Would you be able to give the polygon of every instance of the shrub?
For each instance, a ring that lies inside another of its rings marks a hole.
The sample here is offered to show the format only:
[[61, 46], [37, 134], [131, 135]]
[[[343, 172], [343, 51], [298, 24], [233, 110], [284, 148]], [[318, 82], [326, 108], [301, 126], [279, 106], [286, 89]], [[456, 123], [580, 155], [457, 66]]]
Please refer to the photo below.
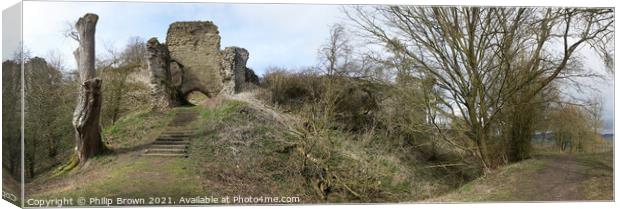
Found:
[[309, 102], [318, 99], [318, 92], [322, 91], [322, 87], [319, 75], [308, 71], [301, 73], [292, 73], [280, 68], [272, 68], [266, 73], [262, 84], [268, 92], [267, 99], [270, 103], [278, 105], [291, 106], [300, 105], [305, 102]]
[[314, 112], [328, 118], [334, 128], [353, 131], [360, 131], [370, 126], [374, 123], [378, 106], [379, 85], [361, 79], [357, 79], [343, 76], [325, 76], [310, 70], [299, 72], [291, 72], [281, 69], [273, 69], [265, 75], [263, 85], [267, 92], [263, 97], [273, 105], [277, 105], [289, 110], [301, 110], [303, 109]]

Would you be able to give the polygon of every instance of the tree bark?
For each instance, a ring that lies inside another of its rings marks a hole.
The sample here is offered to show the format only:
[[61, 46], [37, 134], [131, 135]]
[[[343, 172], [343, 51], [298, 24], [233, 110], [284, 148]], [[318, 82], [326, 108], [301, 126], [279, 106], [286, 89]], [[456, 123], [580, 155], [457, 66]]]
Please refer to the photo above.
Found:
[[79, 47], [73, 52], [77, 62], [77, 68], [81, 85], [79, 91], [77, 105], [74, 111], [73, 118], [73, 124], [76, 134], [76, 152], [78, 164], [82, 164], [92, 157], [105, 151], [107, 149], [102, 142], [100, 126], [99, 122], [101, 106], [101, 79], [96, 78], [95, 63], [95, 28], [98, 20], [98, 16], [94, 14], [88, 13], [78, 20], [75, 26], [78, 35]]

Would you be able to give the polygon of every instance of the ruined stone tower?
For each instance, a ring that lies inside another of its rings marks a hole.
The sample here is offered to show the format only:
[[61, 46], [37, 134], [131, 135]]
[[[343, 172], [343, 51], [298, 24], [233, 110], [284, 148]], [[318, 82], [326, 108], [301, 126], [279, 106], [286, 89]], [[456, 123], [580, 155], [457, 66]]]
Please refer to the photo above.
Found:
[[239, 92], [246, 83], [255, 83], [259, 80], [252, 70], [246, 67], [249, 56], [248, 50], [238, 47], [227, 47], [223, 50], [220, 49], [220, 38], [218, 28], [210, 21], [196, 21], [192, 22], [176, 22], [171, 24], [167, 32], [166, 43], [161, 43], [155, 38], [151, 38], [147, 43], [147, 58], [151, 81], [154, 108], [164, 109], [189, 103], [186, 98], [189, 93], [199, 91], [210, 97], [220, 94], [233, 94]]

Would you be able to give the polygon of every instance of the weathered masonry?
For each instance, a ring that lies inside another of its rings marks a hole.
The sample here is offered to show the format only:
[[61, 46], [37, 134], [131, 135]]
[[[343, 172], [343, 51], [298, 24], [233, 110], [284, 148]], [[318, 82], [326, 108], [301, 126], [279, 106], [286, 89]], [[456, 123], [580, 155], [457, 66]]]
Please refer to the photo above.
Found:
[[233, 94], [239, 92], [246, 83], [258, 83], [258, 78], [251, 69], [247, 68], [246, 64], [250, 54], [246, 49], [237, 47], [227, 47], [223, 50], [220, 49], [220, 38], [218, 28], [210, 21], [194, 21], [192, 22], [174, 22], [169, 27], [165, 43], [160, 43], [155, 37], [147, 41], [147, 59], [150, 76], [154, 108], [165, 109], [189, 103], [186, 98], [191, 92], [198, 91], [203, 93], [210, 97], [220, 94]]

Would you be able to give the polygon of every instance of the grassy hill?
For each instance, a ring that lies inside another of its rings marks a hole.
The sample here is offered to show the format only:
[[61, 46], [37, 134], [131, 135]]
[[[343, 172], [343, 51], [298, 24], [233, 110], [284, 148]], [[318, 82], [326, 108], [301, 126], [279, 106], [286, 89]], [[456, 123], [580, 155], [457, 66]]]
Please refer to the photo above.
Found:
[[[288, 196], [299, 197], [302, 203], [325, 202], [395, 202], [420, 200], [453, 188], [437, 177], [436, 173], [420, 164], [415, 164], [393, 153], [379, 153], [375, 147], [382, 143], [371, 142], [363, 143], [353, 135], [329, 129], [331, 142], [317, 141], [317, 148], [308, 152], [306, 139], [295, 128], [298, 121], [293, 116], [278, 112], [255, 101], [242, 98], [219, 101], [209, 101], [203, 105], [178, 108], [167, 113], [144, 111], [129, 115], [104, 131], [105, 142], [114, 152], [94, 158], [81, 168], [59, 176], [54, 176], [51, 172], [27, 184], [27, 198], [90, 197], [126, 198], [139, 197], [171, 197], [175, 200], [182, 197], [211, 196], [215, 197], [234, 196]], [[188, 158], [147, 157], [142, 155], [145, 149], [158, 136], [177, 111], [190, 108], [200, 115], [189, 125], [198, 132], [191, 140]]]

